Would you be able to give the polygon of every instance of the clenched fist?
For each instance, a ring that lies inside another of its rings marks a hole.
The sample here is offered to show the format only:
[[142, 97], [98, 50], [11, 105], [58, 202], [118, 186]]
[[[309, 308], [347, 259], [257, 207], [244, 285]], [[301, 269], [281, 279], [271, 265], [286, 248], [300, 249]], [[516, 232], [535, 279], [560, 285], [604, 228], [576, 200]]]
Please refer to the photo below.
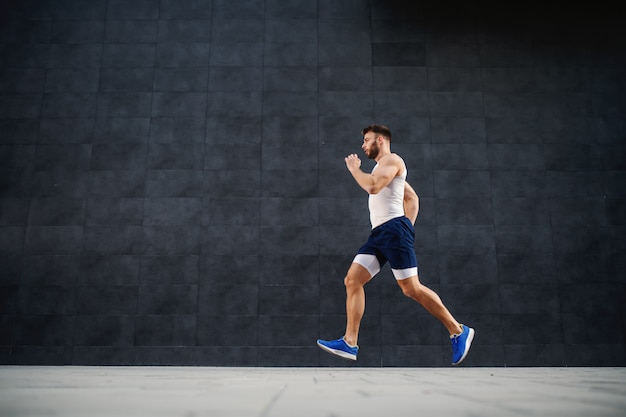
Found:
[[361, 165], [361, 161], [359, 157], [355, 154], [350, 154], [345, 158], [345, 162], [348, 169], [348, 170], [353, 171], [351, 170], [359, 169]]

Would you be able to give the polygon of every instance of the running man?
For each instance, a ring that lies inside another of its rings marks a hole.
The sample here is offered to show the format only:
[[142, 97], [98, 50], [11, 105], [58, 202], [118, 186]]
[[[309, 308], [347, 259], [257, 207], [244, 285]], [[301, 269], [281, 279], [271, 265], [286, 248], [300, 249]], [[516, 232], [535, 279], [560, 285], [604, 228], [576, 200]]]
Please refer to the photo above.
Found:
[[457, 322], [435, 292], [420, 283], [418, 275], [418, 266], [414, 248], [414, 226], [419, 210], [419, 199], [416, 193], [406, 180], [407, 174], [406, 166], [402, 158], [390, 150], [391, 134], [389, 128], [383, 125], [369, 125], [362, 130], [363, 138], [362, 148], [366, 155], [377, 163], [370, 174], [361, 171], [361, 161], [356, 154], [348, 155], [345, 159], [346, 166], [360, 187], [369, 194], [369, 208], [372, 230], [368, 240], [359, 250], [345, 277], [347, 322], [344, 336], [336, 340], [317, 340], [318, 346], [328, 352], [347, 359], [356, 360], [358, 351], [358, 337], [360, 324], [365, 308], [365, 296], [364, 287], [381, 269], [385, 263], [389, 262], [393, 274], [404, 295], [419, 303], [445, 326], [449, 333], [452, 346], [452, 365], [458, 365], [463, 361], [468, 353], [475, 334], [474, 329]]

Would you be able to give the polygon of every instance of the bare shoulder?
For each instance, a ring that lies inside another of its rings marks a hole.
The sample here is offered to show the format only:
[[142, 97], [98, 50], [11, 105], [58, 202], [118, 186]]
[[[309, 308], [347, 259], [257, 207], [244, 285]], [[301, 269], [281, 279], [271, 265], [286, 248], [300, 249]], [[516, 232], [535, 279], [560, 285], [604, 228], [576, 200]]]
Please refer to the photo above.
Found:
[[386, 155], [379, 161], [379, 165], [382, 161], [384, 165], [392, 167], [397, 169], [397, 175], [401, 175], [405, 168], [405, 164], [403, 159], [399, 155], [395, 153], [390, 154]]
[[392, 153], [382, 157], [378, 162], [379, 165], [389, 165], [394, 166], [401, 167], [405, 164], [403, 160], [398, 154]]

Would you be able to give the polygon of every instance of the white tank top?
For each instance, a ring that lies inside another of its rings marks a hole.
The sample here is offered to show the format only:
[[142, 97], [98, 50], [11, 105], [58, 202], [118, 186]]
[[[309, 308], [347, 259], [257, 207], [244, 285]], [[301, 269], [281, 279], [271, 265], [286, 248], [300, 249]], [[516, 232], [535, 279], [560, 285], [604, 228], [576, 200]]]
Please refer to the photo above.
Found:
[[[369, 207], [372, 229], [394, 218], [400, 217], [405, 215], [404, 210], [404, 185], [407, 175], [407, 170], [403, 160], [403, 172], [397, 176], [385, 187], [376, 194], [370, 194], [368, 203]], [[378, 164], [371, 171], [373, 172], [377, 168]]]

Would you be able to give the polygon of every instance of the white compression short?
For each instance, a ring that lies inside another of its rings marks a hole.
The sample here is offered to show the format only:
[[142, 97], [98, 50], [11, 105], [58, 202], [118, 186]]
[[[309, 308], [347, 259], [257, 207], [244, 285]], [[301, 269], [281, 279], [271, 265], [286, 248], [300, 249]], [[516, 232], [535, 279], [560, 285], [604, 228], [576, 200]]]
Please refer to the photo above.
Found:
[[[375, 255], [367, 254], [357, 254], [352, 262], [358, 264], [364, 267], [370, 274], [373, 277], [380, 272], [381, 268], [379, 261]], [[392, 269], [393, 274], [396, 280], [403, 280], [408, 278], [412, 276], [418, 276], [418, 267], [410, 267], [412, 268], [400, 269]]]

